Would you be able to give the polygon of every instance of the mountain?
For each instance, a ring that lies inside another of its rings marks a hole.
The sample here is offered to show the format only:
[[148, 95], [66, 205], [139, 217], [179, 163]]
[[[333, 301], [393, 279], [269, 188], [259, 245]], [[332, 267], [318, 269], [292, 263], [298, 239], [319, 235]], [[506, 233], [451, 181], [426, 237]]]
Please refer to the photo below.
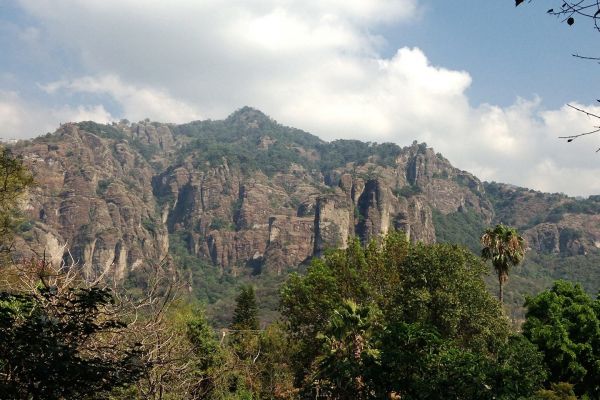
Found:
[[[600, 195], [581, 200], [558, 194], [548, 194], [504, 184], [482, 182], [470, 173], [454, 168], [447, 159], [423, 143], [402, 147], [389, 143], [380, 144], [350, 140], [327, 142], [301, 130], [282, 126], [259, 111], [245, 106], [222, 121], [197, 121], [180, 125], [143, 121], [133, 124], [125, 120], [109, 125], [88, 122], [63, 124], [56, 132], [11, 146], [14, 152], [22, 155], [35, 174], [37, 184], [26, 201], [27, 222], [20, 227], [19, 247], [22, 255], [44, 253], [56, 263], [66, 258], [81, 263], [89, 276], [106, 272], [125, 282], [142, 278], [140, 265], [171, 257], [196, 294], [211, 303], [223, 302], [240, 278], [272, 282], [265, 296], [289, 273], [329, 248], [345, 246], [349, 237], [356, 236], [364, 243], [391, 229], [403, 229], [412, 241], [447, 241], [464, 244], [477, 253], [479, 236], [485, 227], [500, 222], [516, 226], [526, 238], [531, 250], [524, 266], [516, 270], [508, 284], [505, 299], [514, 305], [522, 305], [524, 294], [536, 292], [558, 277], [580, 280], [590, 292], [600, 285]], [[490, 276], [491, 289], [495, 279]]]

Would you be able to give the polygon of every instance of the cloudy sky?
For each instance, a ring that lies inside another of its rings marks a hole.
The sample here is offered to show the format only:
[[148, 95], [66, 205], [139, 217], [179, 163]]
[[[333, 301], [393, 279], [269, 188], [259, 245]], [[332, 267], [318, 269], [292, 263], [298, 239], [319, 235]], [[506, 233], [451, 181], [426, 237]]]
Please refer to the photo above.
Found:
[[326, 139], [348, 138], [408, 145], [414, 140], [425, 141], [457, 166], [485, 179], [511, 183], [546, 191], [579, 195], [600, 194], [600, 135], [592, 135], [568, 144], [556, 137], [588, 131], [600, 123], [566, 107], [567, 102], [600, 114], [596, 99], [600, 97], [600, 65], [572, 58], [571, 54], [600, 56], [599, 35], [583, 20], [570, 27], [544, 13], [556, 0], [538, 1], [515, 8], [514, 1], [441, 0], [0, 0], [0, 138], [33, 137], [56, 129], [60, 122], [87, 120], [107, 122], [124, 118], [135, 121], [147, 118], [165, 123], [224, 117], [245, 104], [259, 109], [283, 124], [301, 128]]

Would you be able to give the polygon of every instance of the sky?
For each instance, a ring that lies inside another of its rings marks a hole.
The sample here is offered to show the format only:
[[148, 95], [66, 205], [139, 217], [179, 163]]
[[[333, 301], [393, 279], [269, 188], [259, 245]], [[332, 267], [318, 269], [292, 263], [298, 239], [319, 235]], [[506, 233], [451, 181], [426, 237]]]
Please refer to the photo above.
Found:
[[257, 108], [284, 125], [300, 128], [327, 140], [344, 138], [409, 145], [414, 140], [427, 143], [457, 166], [485, 180], [509, 183], [538, 190], [584, 196], [600, 193], [600, 133], [567, 143], [557, 137], [590, 131], [600, 122], [568, 107], [568, 103], [600, 115], [600, 64], [571, 57], [575, 54], [600, 57], [600, 36], [588, 21], [578, 20], [572, 27], [546, 14], [546, 9], [563, 3], [552, 0], [526, 2], [516, 9], [513, 1], [427, 0], [0, 0], [0, 138], [28, 138], [56, 130], [61, 122], [89, 120], [106, 123], [123, 119], [182, 123], [200, 119], [221, 119], [245, 105]]

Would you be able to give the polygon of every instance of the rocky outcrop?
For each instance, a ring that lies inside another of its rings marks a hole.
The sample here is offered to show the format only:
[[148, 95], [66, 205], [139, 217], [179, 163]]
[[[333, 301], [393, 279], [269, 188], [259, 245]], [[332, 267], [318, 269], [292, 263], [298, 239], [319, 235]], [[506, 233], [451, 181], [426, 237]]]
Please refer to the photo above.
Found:
[[558, 220], [537, 219], [541, 211], [576, 201], [565, 196], [547, 195], [499, 184], [484, 184], [471, 174], [455, 168], [443, 157], [424, 144], [414, 143], [404, 149], [391, 145], [373, 146], [355, 142], [328, 144], [304, 132], [279, 125], [258, 111], [244, 108], [223, 121], [200, 121], [183, 125], [161, 124], [145, 121], [131, 124], [126, 121], [111, 125], [88, 123], [62, 125], [54, 134], [18, 144], [14, 149], [30, 165], [39, 184], [30, 192], [26, 212], [30, 222], [20, 235], [19, 244], [22, 254], [44, 253], [56, 262], [71, 256], [82, 265], [90, 276], [107, 271], [122, 279], [142, 263], [160, 260], [168, 255], [172, 240], [182, 243], [189, 253], [212, 264], [224, 274], [281, 273], [306, 261], [330, 248], [344, 248], [353, 236], [367, 242], [394, 229], [403, 230], [412, 241], [435, 242], [434, 215], [472, 214], [485, 224], [514, 221], [528, 225], [523, 230], [530, 246], [537, 251], [567, 255], [585, 254], [600, 247], [599, 215], [563, 213]]
[[588, 254], [591, 251], [598, 251], [600, 248], [600, 215], [582, 215], [566, 214], [559, 222], [553, 223], [541, 223], [525, 231], [524, 235], [530, 248], [541, 253], [551, 253], [569, 256], [582, 255]]
[[150, 184], [153, 172], [148, 163], [124, 141], [109, 141], [74, 124], [65, 124], [52, 136], [38, 139], [15, 148], [32, 170], [37, 184], [30, 193], [27, 203], [26, 210], [31, 223], [19, 240], [19, 249], [24, 256], [34, 252], [40, 255], [44, 253], [55, 263], [59, 263], [65, 258], [72, 259], [83, 267], [86, 274], [90, 276], [105, 272], [113, 273], [121, 279], [132, 269], [147, 259], [160, 260], [168, 255], [168, 239], [166, 227], [156, 218], [156, 205]]

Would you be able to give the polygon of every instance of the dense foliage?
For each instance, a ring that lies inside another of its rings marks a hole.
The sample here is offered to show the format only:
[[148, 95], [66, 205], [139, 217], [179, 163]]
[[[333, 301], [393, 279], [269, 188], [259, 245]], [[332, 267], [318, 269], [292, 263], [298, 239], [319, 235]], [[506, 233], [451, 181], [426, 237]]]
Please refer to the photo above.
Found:
[[541, 354], [527, 341], [520, 337], [511, 338], [511, 331], [498, 303], [487, 292], [482, 278], [485, 268], [482, 261], [464, 248], [445, 244], [435, 245], [409, 244], [403, 234], [394, 233], [385, 238], [381, 247], [373, 243], [363, 249], [356, 241], [348, 249], [336, 251], [313, 263], [305, 276], [292, 276], [282, 291], [282, 313], [288, 323], [289, 335], [298, 342], [299, 349], [294, 358], [296, 381], [307, 394], [326, 393], [332, 398], [366, 398], [383, 398], [394, 393], [409, 399], [428, 398], [444, 390], [452, 398], [513, 398], [531, 394], [540, 387], [546, 376]]
[[564, 281], [557, 281], [552, 288], [526, 300], [527, 319], [523, 327], [524, 335], [544, 353], [545, 361], [549, 368], [551, 380], [555, 382], [565, 381], [574, 384], [575, 392], [579, 395], [586, 395], [592, 398], [600, 398], [600, 299], [593, 300], [579, 285]]
[[[225, 159], [229, 165], [235, 165], [246, 171], [260, 170], [269, 176], [282, 171], [286, 171], [292, 163], [302, 165], [306, 170], [316, 172], [326, 172], [352, 162], [360, 166], [369, 161], [382, 165], [393, 165], [400, 152], [400, 147], [392, 143], [367, 143], [355, 140], [337, 140], [330, 143], [323, 142], [315, 136], [300, 130], [282, 126], [263, 114], [248, 107], [244, 107], [222, 121], [198, 121], [172, 127], [174, 133], [189, 137], [189, 143], [180, 153], [180, 158], [192, 154], [197, 168], [221, 165]], [[304, 151], [315, 152], [310, 156], [304, 155]]]
[[[29, 399], [106, 398], [112, 389], [134, 382], [139, 379], [146, 367], [141, 358], [141, 349], [137, 346], [120, 345], [118, 332], [126, 325], [113, 317], [108, 309], [111, 299], [110, 292], [98, 288], [82, 289], [71, 289], [63, 293], [57, 293], [54, 287], [42, 287], [34, 294], [18, 294], [0, 293], [0, 397], [7, 399]], [[100, 335], [117, 336], [113, 338]]]

